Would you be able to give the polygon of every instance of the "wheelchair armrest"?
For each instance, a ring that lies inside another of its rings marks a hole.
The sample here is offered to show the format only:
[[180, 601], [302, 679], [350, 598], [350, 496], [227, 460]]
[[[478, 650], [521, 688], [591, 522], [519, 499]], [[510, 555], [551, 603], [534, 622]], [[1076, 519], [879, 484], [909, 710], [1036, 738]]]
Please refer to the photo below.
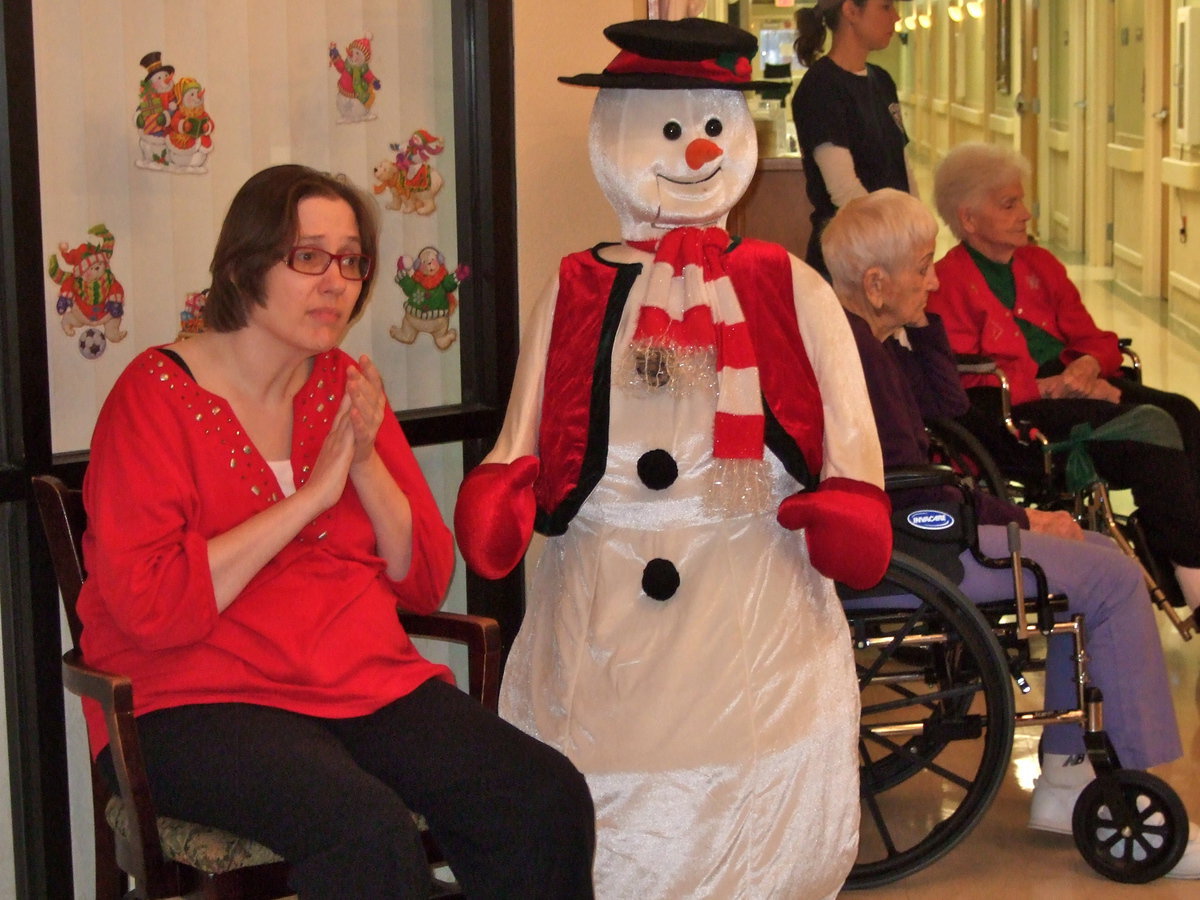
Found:
[[955, 359], [958, 371], [965, 374], [994, 374], [998, 371], [995, 362], [991, 357], [981, 354], [955, 354]]
[[423, 615], [400, 610], [399, 617], [406, 632], [412, 637], [420, 637], [453, 642], [465, 645], [468, 653], [469, 693], [491, 711], [497, 710], [500, 673], [501, 635], [498, 623], [493, 619], [480, 616], [440, 611]]
[[948, 466], [929, 464], [925, 465], [890, 467], [885, 470], [884, 481], [885, 492], [891, 492], [922, 488], [959, 485], [958, 475]]
[[1132, 338], [1126, 337], [1118, 337], [1118, 346], [1125, 360], [1121, 365], [1122, 374], [1130, 380], [1138, 383], [1142, 383], [1142, 368], [1140, 355], [1131, 348]]

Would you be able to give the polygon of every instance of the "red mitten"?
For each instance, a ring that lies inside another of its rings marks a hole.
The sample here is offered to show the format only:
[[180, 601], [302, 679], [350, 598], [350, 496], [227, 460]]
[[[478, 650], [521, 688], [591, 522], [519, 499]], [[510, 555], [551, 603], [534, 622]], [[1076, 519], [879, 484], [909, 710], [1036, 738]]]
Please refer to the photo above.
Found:
[[812, 565], [823, 575], [858, 590], [872, 587], [881, 580], [888, 566], [892, 551], [891, 504], [886, 494], [878, 487], [856, 480], [834, 477], [821, 482], [815, 491], [799, 492], [788, 497], [781, 503], [777, 519], [782, 526], [791, 530], [804, 529]]
[[532, 535], [536, 506], [532, 485], [539, 473], [539, 462], [535, 456], [523, 456], [510, 463], [484, 463], [472, 470], [464, 480], [459, 490], [454, 516], [454, 528], [459, 547], [468, 566], [484, 578], [499, 579], [510, 573], [520, 561], [528, 546]]

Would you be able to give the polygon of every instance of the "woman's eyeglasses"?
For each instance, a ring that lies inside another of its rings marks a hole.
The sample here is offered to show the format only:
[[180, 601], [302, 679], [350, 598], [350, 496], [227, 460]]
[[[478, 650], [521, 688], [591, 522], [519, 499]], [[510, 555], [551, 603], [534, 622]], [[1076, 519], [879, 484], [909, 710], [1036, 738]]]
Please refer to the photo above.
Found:
[[365, 279], [371, 271], [372, 261], [370, 256], [360, 253], [333, 254], [319, 248], [309, 247], [293, 247], [284, 259], [286, 265], [294, 271], [308, 275], [320, 275], [325, 273], [332, 262], [336, 261], [341, 276], [349, 280], [361, 281]]

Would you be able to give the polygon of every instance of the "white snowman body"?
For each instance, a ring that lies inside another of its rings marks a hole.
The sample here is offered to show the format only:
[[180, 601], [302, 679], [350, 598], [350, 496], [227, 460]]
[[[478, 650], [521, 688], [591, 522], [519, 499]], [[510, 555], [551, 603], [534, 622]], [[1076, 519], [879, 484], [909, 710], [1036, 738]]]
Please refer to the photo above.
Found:
[[[769, 450], [764, 453], [771, 499], [764, 509], [737, 513], [710, 502], [716, 390], [629, 389], [626, 369], [640, 301], [648, 291], [654, 254], [636, 245], [682, 226], [721, 226], [754, 175], [757, 153], [754, 127], [742, 92], [728, 89], [650, 90], [601, 89], [594, 108], [589, 137], [593, 170], [620, 220], [623, 241], [571, 256], [560, 272], [616, 270], [621, 293], [598, 301], [622, 305], [608, 359], [582, 358], [578, 366], [608, 370], [607, 410], [592, 422], [606, 422], [604, 472], [561, 534], [549, 538], [531, 582], [524, 621], [508, 660], [501, 692], [501, 715], [565, 753], [587, 777], [597, 811], [596, 890], [600, 898], [814, 898], [835, 896], [855, 858], [858, 822], [857, 761], [858, 691], [847, 625], [832, 583], [812, 568], [802, 532], [787, 531], [774, 518], [780, 502], [800, 487]], [[820, 386], [824, 419], [822, 477], [835, 475], [879, 483], [882, 475], [877, 439], [854, 345], [837, 299], [816, 273], [791, 256], [789, 291], [795, 302], [798, 331]], [[565, 288], [561, 275], [547, 289], [526, 327], [512, 400], [501, 437], [486, 461], [507, 462], [541, 452], [543, 405], [558, 300]], [[668, 567], [678, 574], [678, 588], [665, 600], [646, 593], [647, 567]], [[646, 483], [647, 459], [654, 459], [658, 472]]]

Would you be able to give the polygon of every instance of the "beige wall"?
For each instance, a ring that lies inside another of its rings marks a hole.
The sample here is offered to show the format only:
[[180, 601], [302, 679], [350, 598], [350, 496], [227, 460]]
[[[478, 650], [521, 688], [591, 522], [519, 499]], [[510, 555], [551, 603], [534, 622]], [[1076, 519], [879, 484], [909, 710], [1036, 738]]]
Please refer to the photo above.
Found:
[[560, 84], [557, 76], [600, 71], [618, 51], [601, 33], [606, 25], [646, 17], [646, 0], [551, 0], [547, 2], [514, 2], [515, 105], [516, 126], [518, 260], [522, 310], [526, 310], [554, 272], [561, 257], [603, 240], [619, 240], [616, 217], [595, 182], [588, 159], [587, 126], [596, 89]]

